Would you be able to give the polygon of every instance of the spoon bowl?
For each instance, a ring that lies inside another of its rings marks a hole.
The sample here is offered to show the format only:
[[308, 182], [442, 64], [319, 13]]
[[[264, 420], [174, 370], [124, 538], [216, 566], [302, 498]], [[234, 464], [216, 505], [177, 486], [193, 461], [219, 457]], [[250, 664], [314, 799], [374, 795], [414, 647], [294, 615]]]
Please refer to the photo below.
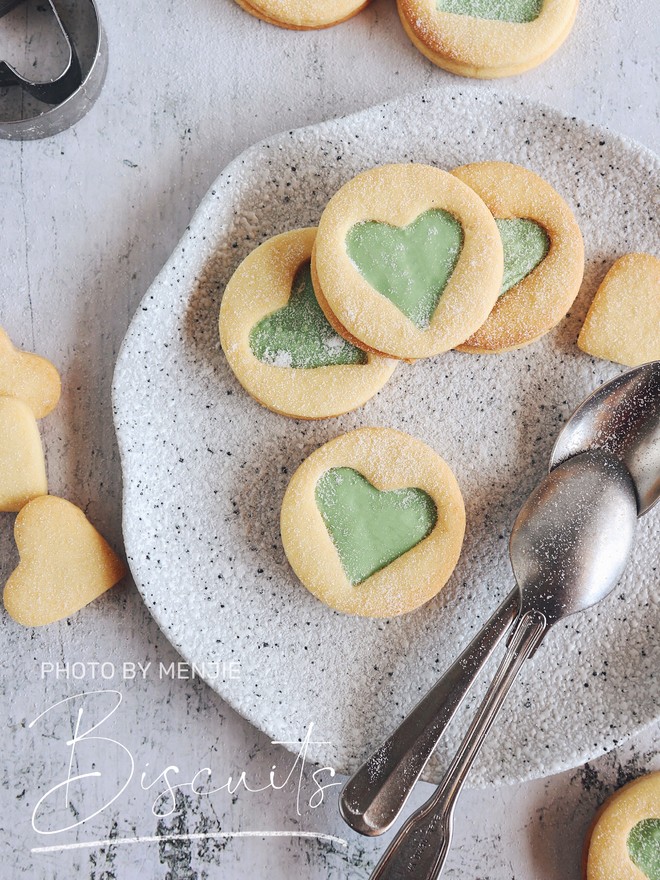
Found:
[[628, 371], [600, 387], [582, 403], [567, 422], [557, 440], [551, 456], [551, 469], [572, 456], [589, 449], [601, 449], [612, 454], [627, 466], [636, 488], [639, 516], [643, 515], [657, 502], [660, 495], [660, 361], [654, 361]]
[[621, 577], [632, 547], [637, 519], [637, 499], [633, 481], [625, 465], [611, 454], [594, 448], [568, 459], [550, 473], [528, 498], [515, 521], [510, 540], [510, 556], [515, 576], [522, 595], [521, 613], [532, 608], [543, 613], [549, 625], [564, 617], [591, 606], [609, 594]]

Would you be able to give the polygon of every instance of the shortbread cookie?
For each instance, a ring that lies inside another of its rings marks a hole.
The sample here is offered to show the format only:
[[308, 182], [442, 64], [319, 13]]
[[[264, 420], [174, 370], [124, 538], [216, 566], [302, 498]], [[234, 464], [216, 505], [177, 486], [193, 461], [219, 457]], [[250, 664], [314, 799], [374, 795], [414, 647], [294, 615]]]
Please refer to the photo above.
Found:
[[583, 864], [583, 875], [586, 880], [660, 880], [660, 771], [637, 779], [617, 791], [606, 801], [597, 815], [585, 841]]
[[0, 397], [0, 512], [17, 512], [30, 500], [40, 495], [44, 495], [48, 492], [44, 455], [38, 427], [33, 411], [24, 401], [10, 397]]
[[16, 519], [14, 533], [21, 561], [8, 580], [4, 592], [4, 604], [11, 618], [26, 626], [42, 626], [70, 616], [119, 582], [126, 574], [126, 567], [87, 519], [82, 511], [66, 500], [53, 496], [44, 496], [29, 502], [21, 511]]
[[414, 45], [435, 64], [455, 74], [479, 78], [492, 78], [516, 75], [538, 65], [556, 51], [570, 33], [578, 7], [578, 0], [398, 0], [399, 13], [404, 28]]
[[249, 255], [235, 272], [224, 293], [220, 313], [220, 335], [222, 346], [232, 370], [245, 389], [262, 404], [278, 413], [298, 418], [313, 419], [332, 417], [359, 407], [380, 390], [396, 368], [396, 361], [365, 352], [338, 335], [326, 319], [316, 300], [310, 276], [310, 260], [316, 231], [313, 227], [282, 234], [268, 240]]
[[482, 325], [497, 300], [502, 282], [503, 261], [502, 244], [495, 221], [485, 204], [467, 185], [440, 169], [418, 164], [391, 164], [365, 171], [344, 185], [329, 202], [321, 218], [312, 259], [312, 275], [319, 303], [330, 321], [341, 334], [365, 349], [408, 360], [437, 355], [463, 342]]
[[15, 397], [24, 400], [32, 410], [37, 419], [42, 418], [50, 413], [59, 401], [61, 390], [60, 376], [55, 367], [46, 359], [37, 355], [15, 349], [6, 332], [0, 327], [0, 395]]
[[628, 254], [616, 261], [601, 284], [591, 305], [578, 339], [578, 347], [591, 355], [633, 367], [651, 361], [660, 359], [660, 259], [647, 253]]
[[498, 301], [487, 320], [459, 349], [474, 353], [501, 352], [521, 347], [539, 338], [561, 321], [572, 305], [579, 291], [584, 271], [584, 247], [581, 233], [571, 209], [561, 196], [542, 178], [525, 168], [504, 162], [484, 162], [463, 166], [452, 172], [481, 197], [495, 217], [504, 246], [504, 278]]
[[370, 0], [236, 0], [239, 6], [256, 17], [271, 24], [290, 29], [299, 30], [318, 29], [330, 27], [351, 18], [367, 6]]
[[281, 510], [281, 529], [284, 548], [292, 568], [309, 591], [336, 611], [370, 617], [390, 617], [411, 611], [434, 597], [450, 577], [459, 557], [465, 529], [465, 513], [460, 489], [448, 465], [426, 444], [399, 431], [386, 428], [362, 428], [340, 436], [316, 450], [296, 471], [287, 489]]

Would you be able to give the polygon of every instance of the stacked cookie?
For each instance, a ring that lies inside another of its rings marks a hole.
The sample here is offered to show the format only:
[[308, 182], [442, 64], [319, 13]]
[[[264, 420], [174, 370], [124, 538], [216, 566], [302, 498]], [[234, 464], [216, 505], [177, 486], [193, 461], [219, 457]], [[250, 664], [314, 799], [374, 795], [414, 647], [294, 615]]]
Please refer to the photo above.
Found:
[[55, 408], [60, 396], [61, 386], [59, 374], [52, 364], [38, 355], [16, 350], [5, 332], [0, 327], [0, 434], [3, 440], [0, 450], [0, 511], [18, 513], [14, 527], [14, 534], [21, 561], [8, 580], [4, 590], [4, 602], [8, 612], [17, 622], [29, 626], [43, 625], [69, 616], [96, 598], [119, 581], [126, 573], [125, 566], [87, 519], [84, 513], [68, 501], [48, 494], [45, 460], [37, 420], [46, 416]]
[[299, 418], [326, 418], [354, 409], [378, 392], [400, 362], [436, 356], [455, 348], [472, 353], [499, 353], [528, 344], [549, 331], [565, 316], [579, 290], [584, 268], [583, 240], [570, 208], [551, 186], [528, 170], [505, 162], [469, 164], [450, 173], [423, 164], [392, 164], [365, 171], [344, 185], [330, 200], [316, 229], [296, 230], [266, 241], [239, 266], [224, 294], [220, 314], [220, 335], [223, 348], [235, 375], [250, 394], [273, 411]]

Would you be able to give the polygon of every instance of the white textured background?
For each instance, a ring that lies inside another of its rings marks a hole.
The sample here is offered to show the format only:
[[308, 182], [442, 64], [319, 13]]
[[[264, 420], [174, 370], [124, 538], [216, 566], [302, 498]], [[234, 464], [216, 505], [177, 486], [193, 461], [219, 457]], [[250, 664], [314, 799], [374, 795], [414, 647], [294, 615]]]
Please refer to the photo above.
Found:
[[[120, 476], [110, 408], [110, 385], [115, 356], [134, 308], [176, 243], [203, 193], [227, 161], [253, 142], [279, 130], [304, 125], [450, 79], [417, 54], [401, 31], [392, 0], [378, 0], [356, 20], [328, 32], [297, 34], [280, 31], [249, 18], [229, 0], [99, 2], [110, 45], [110, 67], [104, 90], [93, 111], [73, 129], [47, 141], [0, 144], [0, 208], [2, 219], [0, 322], [18, 344], [48, 355], [63, 371], [64, 395], [58, 410], [43, 423], [51, 490], [80, 504], [109, 540], [120, 548]], [[98, 684], [40, 678], [42, 661], [171, 661], [176, 658], [129, 583], [67, 622], [31, 633], [3, 617], [2, 698], [6, 726], [2, 765], [0, 877], [189, 880], [207, 878], [365, 878], [383, 844], [348, 834], [333, 805], [296, 817], [294, 792], [229, 795], [223, 791], [201, 805], [196, 798], [180, 802], [180, 815], [159, 821], [150, 814], [150, 797], [140, 790], [138, 775], [176, 763], [189, 778], [200, 766], [213, 766], [219, 784], [245, 770], [254, 785], [266, 783], [273, 762], [283, 768], [291, 759], [234, 714], [202, 684], [180, 681], [113, 682], [125, 697], [113, 730], [136, 758], [136, 780], [118, 801], [78, 834], [62, 835], [65, 842], [161, 833], [304, 829], [347, 837], [348, 849], [311, 841], [249, 839], [31, 854], [31, 847], [46, 844], [30, 829], [31, 812], [40, 795], [64, 777], [69, 717], [49, 728], [27, 730], [27, 723], [52, 703]], [[636, 773], [659, 766], [654, 756], [660, 734], [654, 730], [590, 767], [524, 787], [466, 793], [458, 809], [456, 845], [445, 874], [449, 878], [577, 880], [581, 839], [597, 804], [614, 787]], [[576, 27], [567, 44], [541, 68], [499, 86], [540, 99], [620, 131], [660, 150], [657, 0], [582, 0]], [[0, 532], [2, 578], [15, 566], [10, 517], [5, 514]], [[72, 798], [73, 808], [82, 813], [90, 805]]]

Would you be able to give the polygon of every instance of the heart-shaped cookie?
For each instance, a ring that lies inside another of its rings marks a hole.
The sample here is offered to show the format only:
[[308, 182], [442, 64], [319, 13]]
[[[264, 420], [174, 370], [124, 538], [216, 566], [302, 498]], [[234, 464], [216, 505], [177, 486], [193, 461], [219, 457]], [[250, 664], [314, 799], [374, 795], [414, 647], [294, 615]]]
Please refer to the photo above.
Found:
[[317, 299], [326, 317], [338, 333], [367, 351], [408, 361], [434, 356], [461, 344], [483, 324], [497, 301], [503, 278], [503, 244], [493, 216], [476, 192], [451, 174], [432, 166], [411, 163], [386, 165], [366, 170], [344, 184], [328, 203], [321, 217], [312, 254], [312, 279]]
[[35, 417], [29, 406], [20, 399], [9, 397], [0, 397], [0, 486], [0, 512], [17, 512], [33, 498], [47, 494], [47, 482], [44, 457], [40, 435]]
[[651, 880], [660, 880], [660, 819], [656, 818], [641, 820], [631, 831], [627, 840], [627, 847], [632, 862]]
[[660, 359], [660, 259], [648, 254], [638, 253], [624, 256], [616, 261], [601, 284], [591, 305], [578, 339], [578, 346], [584, 351], [594, 356], [632, 367]]
[[493, 21], [502, 21], [516, 23], [526, 23], [536, 20], [540, 15], [544, 0], [436, 0], [436, 6], [439, 11]]
[[59, 373], [51, 363], [44, 358], [34, 354], [17, 350], [4, 330], [0, 327], [0, 394], [23, 399], [32, 410], [37, 419], [43, 418], [55, 408], [61, 394], [61, 385]]
[[20, 557], [20, 563], [8, 580], [4, 592], [5, 607], [13, 619], [26, 626], [42, 626], [70, 616], [119, 582], [127, 572], [125, 565], [91, 524], [81, 510], [66, 500], [53, 496], [44, 496], [29, 502], [20, 512], [15, 523], [14, 534]]
[[365, 221], [352, 226], [346, 238], [347, 253], [362, 275], [374, 289], [386, 297], [421, 330], [427, 328], [436, 309], [440, 298], [456, 266], [463, 243], [463, 231], [460, 223], [445, 210], [427, 210], [404, 228], [376, 221]]
[[332, 468], [320, 478], [316, 487], [316, 500], [324, 521], [332, 538], [349, 581], [354, 585], [359, 584], [388, 565], [421, 542], [432, 530], [437, 520], [436, 505], [428, 494], [420, 489], [408, 488], [381, 492], [353, 468]]
[[500, 295], [502, 296], [531, 273], [545, 258], [549, 250], [550, 244], [549, 236], [543, 227], [531, 220], [518, 218], [514, 219], [495, 219], [498, 227], [502, 241], [504, 254], [504, 274], [502, 287]]
[[288, 304], [262, 319], [250, 332], [250, 346], [255, 356], [264, 363], [276, 366], [299, 368], [308, 368], [367, 363], [367, 354], [339, 336], [331, 326], [318, 304], [312, 284], [309, 260], [297, 270]]

